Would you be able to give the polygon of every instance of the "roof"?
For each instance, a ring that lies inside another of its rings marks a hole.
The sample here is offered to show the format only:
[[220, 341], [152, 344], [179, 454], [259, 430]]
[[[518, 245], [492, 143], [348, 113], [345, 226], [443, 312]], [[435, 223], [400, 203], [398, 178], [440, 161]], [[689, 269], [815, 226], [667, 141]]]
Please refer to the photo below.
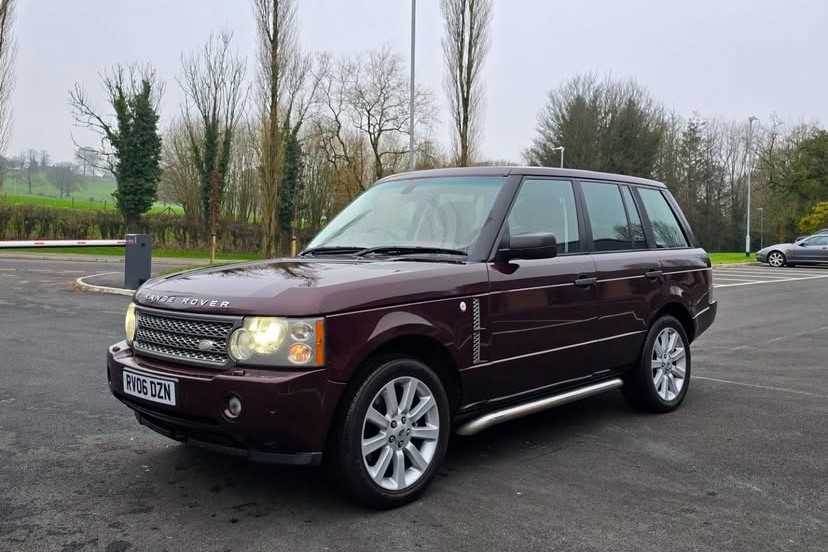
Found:
[[475, 167], [452, 168], [425, 170], [399, 173], [384, 178], [379, 182], [419, 178], [474, 176], [508, 176], [512, 175], [557, 177], [573, 179], [613, 181], [657, 187], [666, 188], [664, 184], [654, 180], [631, 176], [585, 170], [544, 167], [510, 166], [477, 166]]

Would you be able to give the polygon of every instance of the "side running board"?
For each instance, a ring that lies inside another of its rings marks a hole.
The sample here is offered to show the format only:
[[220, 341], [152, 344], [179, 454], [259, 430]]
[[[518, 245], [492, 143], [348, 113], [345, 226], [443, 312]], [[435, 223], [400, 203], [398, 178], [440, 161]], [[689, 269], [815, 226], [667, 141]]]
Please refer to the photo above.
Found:
[[623, 383], [621, 379], [617, 378], [571, 390], [567, 392], [538, 399], [525, 403], [494, 411], [465, 423], [456, 432], [461, 435], [468, 436], [476, 434], [492, 426], [558, 406], [610, 390], [621, 387]]

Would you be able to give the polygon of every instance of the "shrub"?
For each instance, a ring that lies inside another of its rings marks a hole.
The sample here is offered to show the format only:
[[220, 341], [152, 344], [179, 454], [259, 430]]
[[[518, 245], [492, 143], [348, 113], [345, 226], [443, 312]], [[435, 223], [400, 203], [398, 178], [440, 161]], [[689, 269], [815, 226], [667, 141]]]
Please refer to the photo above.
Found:
[[[97, 211], [18, 204], [11, 205], [0, 203], [0, 240], [71, 239], [119, 239], [125, 235], [125, 223], [117, 211]], [[202, 248], [208, 246], [203, 225], [184, 216], [164, 213], [146, 215], [141, 222], [141, 231], [152, 235], [154, 247], [186, 249]], [[258, 252], [262, 242], [262, 228], [259, 224], [223, 221], [219, 226], [219, 241], [221, 250], [227, 252]]]

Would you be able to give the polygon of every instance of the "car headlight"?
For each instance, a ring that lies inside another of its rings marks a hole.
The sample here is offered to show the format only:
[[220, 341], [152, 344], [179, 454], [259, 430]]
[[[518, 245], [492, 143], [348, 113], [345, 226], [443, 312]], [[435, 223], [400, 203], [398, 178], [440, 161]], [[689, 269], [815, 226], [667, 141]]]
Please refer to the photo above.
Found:
[[276, 366], [296, 365], [317, 367], [324, 364], [324, 319], [291, 319], [271, 317], [246, 317], [241, 328], [236, 329], [230, 336], [228, 350], [231, 357], [237, 362], [245, 364]]
[[126, 339], [129, 345], [132, 345], [136, 333], [137, 325], [136, 308], [134, 303], [130, 303], [127, 308], [124, 325], [125, 325], [125, 333]]

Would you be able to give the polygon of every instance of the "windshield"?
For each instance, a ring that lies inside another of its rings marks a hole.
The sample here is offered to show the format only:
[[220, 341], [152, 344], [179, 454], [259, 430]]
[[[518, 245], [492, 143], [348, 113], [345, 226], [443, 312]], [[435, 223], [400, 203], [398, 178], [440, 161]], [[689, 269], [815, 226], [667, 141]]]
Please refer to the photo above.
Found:
[[453, 249], [466, 252], [477, 238], [504, 181], [502, 177], [450, 177], [446, 178], [422, 178], [388, 182], [374, 187], [364, 193], [333, 219], [308, 246], [308, 250], [318, 248], [368, 248], [399, 247]]

